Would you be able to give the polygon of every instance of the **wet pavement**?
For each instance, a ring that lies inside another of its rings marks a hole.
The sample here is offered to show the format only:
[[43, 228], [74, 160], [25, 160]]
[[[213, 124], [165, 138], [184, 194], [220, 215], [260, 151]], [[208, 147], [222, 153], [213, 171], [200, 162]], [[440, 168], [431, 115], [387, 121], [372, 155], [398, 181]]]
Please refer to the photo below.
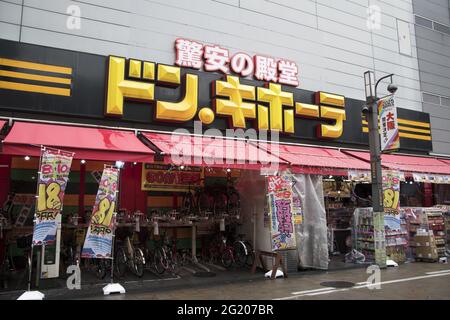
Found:
[[[121, 282], [127, 290], [127, 294], [119, 295], [103, 296], [101, 289], [105, 283], [98, 283], [89, 287], [70, 291], [66, 289], [52, 290], [45, 291], [47, 299], [91, 299], [122, 300], [126, 299], [141, 300], [145, 299], [158, 300], [179, 300], [183, 299], [196, 300], [254, 300], [271, 299], [294, 300], [331, 299], [354, 299], [358, 300], [377, 299], [411, 299], [415, 300], [436, 299], [450, 299], [450, 265], [433, 263], [407, 263], [398, 267], [381, 270], [380, 277], [376, 282], [381, 281], [380, 289], [368, 288], [367, 283], [369, 275], [365, 268], [331, 271], [307, 271], [289, 274], [288, 278], [272, 280], [265, 279], [262, 271], [252, 275], [248, 270], [216, 271], [214, 277], [195, 277], [185, 271], [179, 276], [167, 277], [163, 279], [144, 279]], [[345, 281], [345, 286], [338, 288], [324, 286], [324, 282], [334, 282]], [[17, 293], [1, 294], [0, 299], [14, 299]]]

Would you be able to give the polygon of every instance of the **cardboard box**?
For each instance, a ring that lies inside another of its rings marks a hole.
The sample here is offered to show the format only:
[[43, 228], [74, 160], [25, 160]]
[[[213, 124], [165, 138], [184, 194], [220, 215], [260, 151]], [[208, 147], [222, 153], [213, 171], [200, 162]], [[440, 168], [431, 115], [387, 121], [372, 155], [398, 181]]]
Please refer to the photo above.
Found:
[[436, 242], [434, 236], [432, 235], [426, 235], [428, 236], [422, 235], [416, 235], [414, 238], [414, 243], [416, 246], [417, 247], [434, 247], [436, 246]]
[[416, 248], [416, 257], [419, 258], [430, 259], [437, 260], [438, 258], [438, 253], [436, 248], [434, 247], [420, 247]]

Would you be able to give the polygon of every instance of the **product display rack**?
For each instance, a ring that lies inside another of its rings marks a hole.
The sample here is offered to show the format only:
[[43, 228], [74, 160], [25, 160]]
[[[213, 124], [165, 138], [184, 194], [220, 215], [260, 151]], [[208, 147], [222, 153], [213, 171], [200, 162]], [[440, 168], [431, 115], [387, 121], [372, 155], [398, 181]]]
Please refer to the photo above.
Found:
[[[334, 193], [329, 192], [327, 196], [325, 196], [325, 202], [327, 217], [327, 224], [328, 226], [330, 239], [329, 239], [331, 247], [329, 248], [331, 252], [338, 252], [342, 254], [347, 253], [348, 249], [343, 240], [347, 235], [350, 236], [353, 228], [351, 226], [354, 208], [353, 202], [349, 196], [344, 194]], [[337, 240], [341, 239], [341, 241]]]
[[447, 240], [446, 227], [445, 218], [443, 214], [442, 209], [436, 208], [431, 209], [427, 209], [426, 213], [427, 217], [428, 228], [433, 231], [434, 237], [435, 238], [438, 255], [440, 257], [444, 257], [445, 255]]
[[373, 214], [371, 208], [358, 208], [354, 214], [354, 229], [353, 233], [354, 245], [355, 249], [363, 253], [366, 258], [366, 262], [375, 261], [374, 229]]
[[402, 263], [406, 262], [407, 258], [408, 240], [408, 234], [406, 218], [401, 212], [400, 223], [400, 229], [396, 230], [389, 230], [387, 227], [385, 231], [386, 245], [386, 255], [398, 263]]
[[[366, 261], [374, 261], [375, 254], [374, 235], [374, 225], [372, 209], [370, 208], [358, 208], [358, 215], [355, 210], [353, 237], [354, 235], [354, 247], [366, 256]], [[400, 229], [394, 230], [389, 229], [385, 223], [385, 232], [386, 256], [398, 263], [404, 263], [406, 260], [406, 253], [408, 246], [408, 240], [407, 223], [405, 218], [402, 214]]]
[[443, 215], [445, 224], [446, 246], [446, 250], [450, 250], [450, 206], [448, 205], [437, 205], [434, 207], [436, 207], [442, 210]]

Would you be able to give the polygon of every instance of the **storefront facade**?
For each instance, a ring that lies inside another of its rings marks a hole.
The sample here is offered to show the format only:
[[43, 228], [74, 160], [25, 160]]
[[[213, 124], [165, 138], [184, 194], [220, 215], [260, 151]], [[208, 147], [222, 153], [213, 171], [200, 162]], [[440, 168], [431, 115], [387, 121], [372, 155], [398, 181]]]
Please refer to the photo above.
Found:
[[[284, 20], [270, 15], [277, 4], [268, 2], [256, 11], [251, 1], [199, 3], [189, 10], [207, 16], [210, 23], [218, 19], [229, 27], [223, 18], [204, 13], [222, 11], [226, 17], [241, 13], [253, 22], [256, 35], [248, 29], [233, 32], [230, 40], [223, 34], [211, 41], [219, 31], [204, 30], [205, 36], [199, 36], [200, 26], [191, 25], [187, 31], [181, 32], [174, 16], [185, 9], [178, 2], [172, 6], [155, 2], [160, 21], [166, 16], [171, 18], [169, 33], [152, 31], [143, 27], [149, 16], [138, 14], [139, 9], [126, 2], [108, 9], [97, 3], [72, 7], [65, 27], [72, 26], [81, 34], [64, 33], [60, 46], [51, 40], [52, 31], [36, 26], [30, 27], [43, 41], [23, 41], [33, 36], [26, 27], [21, 41], [0, 40], [0, 127], [2, 135], [0, 203], [5, 203], [12, 193], [34, 196], [41, 145], [75, 153], [64, 204], [64, 213], [86, 222], [94, 204], [100, 175], [104, 165], [122, 161], [119, 208], [131, 213], [140, 212], [150, 216], [154, 212], [184, 209], [184, 193], [201, 185], [201, 179], [240, 177], [241, 190], [253, 190], [247, 199], [241, 199], [242, 211], [246, 211], [243, 228], [257, 250], [273, 250], [265, 198], [269, 191], [267, 176], [275, 176], [288, 171], [296, 176], [303, 202], [310, 198], [326, 198], [326, 205], [342, 198], [335, 184], [323, 195], [322, 177], [340, 176], [350, 180], [351, 172], [366, 175], [370, 170], [368, 155], [368, 124], [361, 110], [364, 102], [362, 73], [369, 68], [381, 73], [395, 72], [399, 91], [395, 98], [400, 146], [396, 155], [383, 155], [384, 169], [401, 171], [406, 177], [402, 180], [421, 182], [420, 191], [424, 195], [417, 207], [431, 206], [442, 201], [433, 198], [433, 188], [428, 174], [441, 179], [441, 184], [447, 184], [450, 173], [448, 158], [431, 156], [433, 145], [429, 113], [422, 112], [415, 56], [411, 38], [409, 45], [399, 41], [399, 52], [378, 47], [376, 43], [381, 38], [394, 46], [392, 31], [403, 30], [402, 19], [411, 20], [407, 9], [383, 5], [381, 29], [373, 27], [363, 32], [358, 25], [353, 32], [358, 41], [347, 35], [342, 38], [329, 29], [335, 24], [345, 29], [346, 23], [332, 21], [322, 17], [339, 10], [334, 4], [320, 4], [309, 2], [298, 8], [283, 8], [283, 13], [316, 18], [317, 28], [296, 23], [296, 16]], [[117, 15], [137, 24], [131, 34], [124, 34], [122, 25], [115, 26], [116, 35], [103, 35], [108, 45], [100, 46], [99, 22], [111, 26]], [[41, 2], [42, 9], [27, 3], [22, 9], [35, 18], [50, 15], [47, 2]], [[257, 15], [264, 15], [280, 30], [267, 30]], [[304, 265], [326, 270], [328, 263], [313, 261]], [[180, 229], [174, 237], [189, 240], [191, 231]], [[322, 236], [300, 241], [314, 241], [326, 247], [327, 238]], [[361, 6], [348, 2], [354, 16], [361, 15]], [[107, 21], [98, 22], [94, 16], [108, 12]], [[308, 203], [310, 213], [325, 203]], [[260, 35], [267, 32], [274, 42], [269, 44]], [[350, 225], [340, 228], [337, 221], [333, 229], [350, 231]], [[307, 259], [308, 253], [299, 252], [300, 259]], [[258, 38], [245, 41], [246, 33]], [[368, 45], [362, 38], [366, 35], [372, 39]], [[127, 44], [120, 43], [120, 37], [128, 37]], [[326, 38], [322, 42], [314, 38], [318, 34]], [[81, 20], [77, 18], [76, 7], [81, 10]], [[289, 26], [294, 27], [296, 36], [287, 30]], [[33, 200], [23, 199], [22, 208]], [[58, 4], [58, 10], [73, 3]], [[84, 29], [84, 24], [92, 24], [89, 32]], [[45, 23], [43, 19], [30, 19], [36, 23]], [[140, 9], [147, 9], [147, 3], [140, 3]], [[329, 221], [320, 221], [325, 230]], [[291, 47], [292, 38], [300, 43]], [[13, 11], [14, 5], [2, 3]], [[395, 15], [385, 14], [391, 8]], [[159, 41], [147, 40], [153, 36]]]

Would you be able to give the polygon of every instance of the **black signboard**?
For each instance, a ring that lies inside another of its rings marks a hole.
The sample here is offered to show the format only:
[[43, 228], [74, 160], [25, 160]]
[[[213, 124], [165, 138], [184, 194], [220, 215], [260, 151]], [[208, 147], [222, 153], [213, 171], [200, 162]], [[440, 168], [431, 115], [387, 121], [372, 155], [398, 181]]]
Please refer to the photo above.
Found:
[[[174, 123], [155, 119], [155, 103], [147, 101], [136, 101], [125, 99], [122, 116], [105, 116], [109, 57], [9, 41], [0, 39], [0, 116], [6, 117], [39, 119], [78, 123], [113, 126], [125, 128], [152, 129], [171, 131], [177, 128], [185, 128], [192, 132], [197, 115], [190, 121]], [[368, 145], [368, 137], [361, 109], [365, 102], [345, 97], [345, 118], [342, 134], [336, 139], [322, 138], [317, 134], [320, 124], [334, 123], [328, 119], [294, 116], [294, 133], [281, 133], [280, 141], [366, 149]], [[400, 151], [414, 153], [427, 153], [432, 150], [429, 114], [406, 109], [398, 108], [398, 113], [401, 141]], [[202, 107], [210, 107], [213, 111], [214, 91], [215, 80], [223, 80], [226, 75], [181, 68], [181, 80], [188, 74], [198, 75], [198, 110]], [[154, 100], [175, 101], [182, 100], [184, 93], [184, 85], [172, 86], [154, 81]], [[282, 91], [292, 93], [294, 102], [313, 105], [317, 104], [316, 92], [291, 87], [283, 85]], [[203, 129], [214, 128], [222, 130], [230, 128], [229, 117], [216, 114], [214, 122], [208, 125], [203, 124]], [[240, 83], [258, 88], [267, 87], [268, 83], [247, 79], [239, 79]], [[256, 120], [246, 120], [247, 128], [257, 127]], [[266, 106], [269, 104], [255, 100], [256, 105]]]

